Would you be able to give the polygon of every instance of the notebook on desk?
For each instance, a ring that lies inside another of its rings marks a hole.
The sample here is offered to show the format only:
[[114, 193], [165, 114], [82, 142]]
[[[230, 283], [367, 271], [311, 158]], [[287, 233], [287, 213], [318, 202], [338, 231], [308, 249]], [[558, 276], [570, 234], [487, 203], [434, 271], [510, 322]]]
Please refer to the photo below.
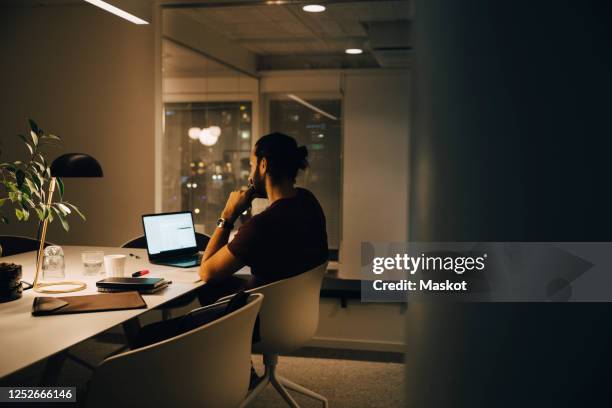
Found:
[[148, 278], [132, 277], [111, 277], [96, 282], [96, 286], [100, 292], [105, 292], [109, 293], [130, 291], [135, 290], [141, 293], [148, 294], [152, 294], [157, 292], [168, 286], [172, 282], [163, 278], [155, 277]]

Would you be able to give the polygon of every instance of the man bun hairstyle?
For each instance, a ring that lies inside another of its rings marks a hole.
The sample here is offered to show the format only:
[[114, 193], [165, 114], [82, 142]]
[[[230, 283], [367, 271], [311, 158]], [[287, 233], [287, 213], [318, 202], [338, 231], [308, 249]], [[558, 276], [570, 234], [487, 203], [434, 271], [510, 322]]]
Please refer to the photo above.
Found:
[[283, 133], [275, 132], [262, 137], [255, 143], [255, 153], [258, 164], [262, 158], [266, 158], [267, 162], [267, 172], [275, 183], [285, 179], [295, 181], [298, 171], [308, 168], [308, 152], [305, 146], [298, 147], [297, 143], [295, 139]]

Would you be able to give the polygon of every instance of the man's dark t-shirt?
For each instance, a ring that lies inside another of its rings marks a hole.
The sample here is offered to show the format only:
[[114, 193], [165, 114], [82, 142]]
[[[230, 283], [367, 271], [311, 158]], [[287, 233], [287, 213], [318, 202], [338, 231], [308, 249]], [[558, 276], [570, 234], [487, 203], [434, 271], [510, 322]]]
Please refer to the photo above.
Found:
[[282, 279], [303, 273], [325, 262], [328, 258], [328, 252], [325, 216], [319, 203], [312, 193], [302, 188], [296, 188], [297, 193], [294, 197], [280, 199], [271, 204], [266, 210], [254, 216], [240, 227], [234, 238], [228, 245], [229, 251], [237, 258], [250, 267], [255, 279], [252, 283], [257, 285]]

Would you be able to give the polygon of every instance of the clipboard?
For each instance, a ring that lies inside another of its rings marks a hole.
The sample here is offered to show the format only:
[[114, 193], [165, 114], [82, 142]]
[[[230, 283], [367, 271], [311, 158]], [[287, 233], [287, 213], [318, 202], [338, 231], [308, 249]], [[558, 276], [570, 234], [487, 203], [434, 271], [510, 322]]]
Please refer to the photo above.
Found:
[[138, 291], [133, 291], [125, 292], [63, 297], [35, 297], [33, 302], [32, 313], [33, 316], [57, 315], [63, 314], [82, 313], [147, 308], [146, 303]]

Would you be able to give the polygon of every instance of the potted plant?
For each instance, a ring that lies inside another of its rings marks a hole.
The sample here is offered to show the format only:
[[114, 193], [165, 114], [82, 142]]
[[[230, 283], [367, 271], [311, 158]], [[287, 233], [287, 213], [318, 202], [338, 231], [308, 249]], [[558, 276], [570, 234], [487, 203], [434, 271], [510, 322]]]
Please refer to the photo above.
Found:
[[[41, 222], [59, 220], [63, 228], [68, 232], [69, 226], [66, 217], [75, 211], [82, 219], [86, 219], [76, 206], [63, 200], [64, 190], [64, 185], [60, 178], [56, 178], [58, 193], [58, 201], [49, 201], [47, 195], [47, 189], [51, 179], [51, 172], [50, 165], [45, 157], [46, 149], [58, 145], [61, 141], [60, 137], [45, 133], [34, 121], [29, 119], [30, 131], [28, 136], [17, 135], [23, 142], [27, 150], [26, 157], [22, 160], [0, 163], [0, 222], [6, 224], [10, 222], [6, 215], [9, 211], [14, 212], [17, 221], [27, 221], [32, 217]], [[13, 264], [0, 263], [0, 303], [3, 299], [11, 300], [21, 297], [21, 266]], [[0, 245], [0, 257], [3, 252]]]

